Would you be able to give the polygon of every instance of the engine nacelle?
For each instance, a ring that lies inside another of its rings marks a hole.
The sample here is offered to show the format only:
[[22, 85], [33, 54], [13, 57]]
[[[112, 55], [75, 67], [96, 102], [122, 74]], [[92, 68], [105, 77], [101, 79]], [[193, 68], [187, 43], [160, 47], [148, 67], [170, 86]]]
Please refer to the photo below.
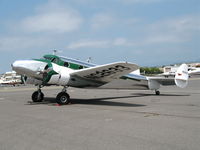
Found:
[[47, 83], [48, 84], [53, 84], [65, 86], [67, 85], [70, 79], [70, 76], [68, 72], [64, 71], [61, 72], [61, 73], [54, 75], [52, 75], [50, 79]]
[[156, 90], [160, 88], [160, 85], [157, 81], [153, 80], [149, 79], [151, 80], [148, 80], [148, 86], [150, 90]]

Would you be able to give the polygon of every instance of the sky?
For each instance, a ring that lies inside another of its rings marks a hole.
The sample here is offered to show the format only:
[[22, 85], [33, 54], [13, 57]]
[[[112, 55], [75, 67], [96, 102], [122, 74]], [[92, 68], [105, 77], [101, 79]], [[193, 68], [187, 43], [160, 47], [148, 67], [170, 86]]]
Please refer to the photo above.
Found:
[[138, 64], [140, 66], [158, 66], [171, 64], [179, 62], [191, 62], [200, 61], [200, 0], [36, 0], [20, 0], [14, 1], [4, 0], [0, 0], [0, 73], [6, 72], [11, 70], [10, 64], [16, 60], [36, 58], [40, 58], [45, 54], [51, 54], [54, 49], [58, 50], [58, 55], [79, 59], [84, 61], [91, 57], [94, 64], [102, 64], [120, 61], [126, 61]]

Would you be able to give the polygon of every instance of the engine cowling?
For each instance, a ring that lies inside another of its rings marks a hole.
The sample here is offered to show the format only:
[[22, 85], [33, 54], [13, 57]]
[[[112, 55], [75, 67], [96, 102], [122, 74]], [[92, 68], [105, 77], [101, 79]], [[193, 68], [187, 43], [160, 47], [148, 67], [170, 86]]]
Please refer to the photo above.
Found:
[[60, 73], [55, 75], [52, 75], [50, 79], [47, 83], [48, 84], [53, 84], [65, 86], [67, 85], [70, 79], [70, 77], [69, 73], [63, 71], [63, 72]]
[[66, 86], [68, 83], [70, 79], [70, 75], [69, 74], [70, 70], [69, 70], [65, 67], [57, 65], [58, 64], [49, 63], [47, 64], [45, 65], [47, 66], [42, 67], [45, 69], [40, 69], [40, 70], [38, 69], [37, 75], [38, 73], [38, 78], [29, 78], [27, 82], [27, 84], [31, 84], [54, 85], [59, 85]]
[[39, 80], [34, 78], [29, 77], [28, 79], [27, 77], [26, 84], [27, 84], [42, 85], [40, 84], [47, 85], [59, 85], [66, 86], [68, 83], [70, 79], [70, 76], [68, 72], [66, 71], [61, 71], [60, 73], [56, 73], [52, 70], [48, 72], [47, 71], [42, 73], [43, 75], [43, 80]]
[[44, 80], [46, 84], [53, 84], [65, 86], [67, 85], [70, 79], [69, 70], [65, 67], [54, 64], [51, 65], [53, 66], [46, 69], [47, 70], [45, 74], [44, 75], [43, 82]]

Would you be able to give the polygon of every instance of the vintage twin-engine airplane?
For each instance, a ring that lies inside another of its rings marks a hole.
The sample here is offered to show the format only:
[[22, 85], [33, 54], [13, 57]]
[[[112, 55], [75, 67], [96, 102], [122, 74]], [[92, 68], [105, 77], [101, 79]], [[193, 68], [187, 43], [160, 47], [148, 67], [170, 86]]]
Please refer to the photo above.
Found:
[[117, 62], [109, 64], [101, 65], [97, 65], [80, 61], [75, 59], [67, 58], [61, 56], [51, 55], [46, 55], [40, 59], [24, 60], [20, 60], [16, 61], [12, 64], [12, 68], [19, 74], [27, 76], [27, 84], [33, 84], [38, 86], [38, 90], [32, 94], [32, 98], [33, 102], [40, 102], [44, 99], [44, 95], [41, 91], [42, 86], [55, 85], [60, 85], [64, 87], [62, 91], [57, 95], [56, 100], [58, 104], [68, 104], [70, 101], [70, 97], [67, 93], [67, 87], [88, 88], [93, 88], [116, 89], [139, 89], [143, 90], [146, 89], [155, 90], [156, 95], [160, 95], [159, 89], [161, 85], [176, 85], [179, 87], [183, 88], [187, 86], [188, 78], [188, 68], [186, 64], [182, 64], [179, 68], [176, 74], [175, 78], [153, 77], [148, 77], [137, 74], [134, 72], [140, 68], [135, 64], [124, 62]]

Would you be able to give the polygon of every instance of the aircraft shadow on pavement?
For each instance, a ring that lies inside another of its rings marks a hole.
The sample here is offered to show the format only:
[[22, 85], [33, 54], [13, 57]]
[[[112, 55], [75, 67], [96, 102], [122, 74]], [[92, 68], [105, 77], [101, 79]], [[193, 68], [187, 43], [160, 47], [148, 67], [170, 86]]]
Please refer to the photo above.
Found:
[[[92, 105], [98, 105], [111, 106], [115, 106], [132, 107], [142, 107], [147, 105], [139, 104], [135, 104], [123, 102], [111, 101], [107, 101], [107, 100], [124, 99], [129, 98], [140, 97], [142, 96], [122, 96], [120, 97], [111, 97], [99, 98], [83, 99], [78, 99], [72, 98], [71, 100], [71, 104], [75, 104]], [[27, 102], [31, 105], [50, 104], [49, 105], [53, 104], [57, 103], [56, 102], [55, 98], [49, 97], [45, 97], [43, 102], [34, 103], [32, 102]]]
[[173, 97], [174, 95], [174, 97], [178, 96], [182, 97], [180, 96], [190, 96], [190, 94], [184, 94], [186, 93], [182, 94], [165, 94], [167, 93], [163, 94], [162, 93], [159, 95], [152, 94], [144, 93], [132, 93], [132, 95], [135, 95], [143, 97], [152, 96], [160, 97], [164, 96], [168, 97], [167, 96], [171, 97], [169, 96]]
[[[141, 93], [132, 93], [132, 95], [130, 96], [111, 97], [98, 98], [84, 99], [80, 99], [72, 98], [71, 101], [72, 101], [71, 104], [75, 104], [92, 105], [98, 105], [111, 106], [115, 106], [132, 107], [142, 107], [147, 105], [139, 104], [135, 104], [123, 102], [111, 101], [107, 101], [109, 100], [124, 99], [128, 98], [145, 97], [156, 96], [155, 94]], [[28, 102], [28, 104], [32, 105], [36, 105], [45, 104], [52, 105], [56, 104], [56, 99], [51, 97], [45, 97], [43, 102], [34, 103], [32, 102]], [[173, 97], [180, 96], [191, 96], [188, 94], [161, 94], [158, 96], [156, 97], [169, 96]]]

